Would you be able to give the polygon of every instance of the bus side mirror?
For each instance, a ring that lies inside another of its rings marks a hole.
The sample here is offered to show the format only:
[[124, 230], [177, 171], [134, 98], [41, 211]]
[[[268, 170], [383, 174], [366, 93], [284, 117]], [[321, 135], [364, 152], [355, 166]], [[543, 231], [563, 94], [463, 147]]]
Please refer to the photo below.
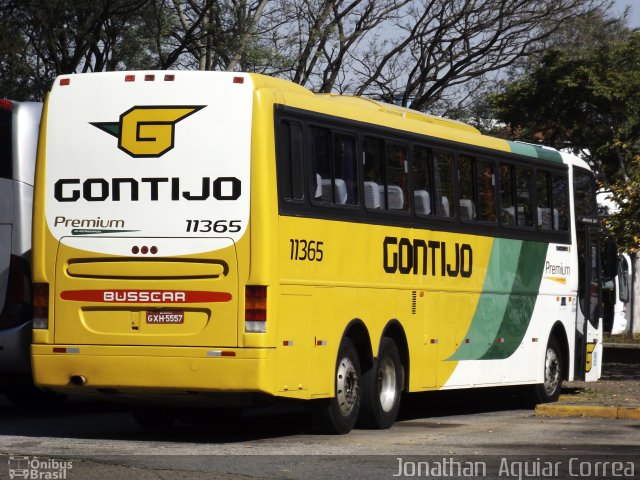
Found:
[[630, 299], [630, 290], [629, 267], [628, 262], [624, 256], [619, 256], [617, 259], [618, 288], [618, 294], [620, 301], [624, 303], [628, 303]]

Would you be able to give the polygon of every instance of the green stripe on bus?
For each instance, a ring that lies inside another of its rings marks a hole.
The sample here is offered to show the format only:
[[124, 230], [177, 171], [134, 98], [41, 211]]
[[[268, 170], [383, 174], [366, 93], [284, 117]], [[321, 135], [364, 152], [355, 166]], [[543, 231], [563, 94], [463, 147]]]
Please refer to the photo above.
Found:
[[503, 321], [504, 314], [508, 306], [509, 296], [507, 292], [511, 292], [514, 284], [520, 257], [520, 253], [523, 241], [496, 238], [493, 242], [482, 293], [479, 300], [473, 319], [465, 338], [473, 339], [472, 343], [462, 343], [454, 354], [447, 360], [469, 360], [481, 358], [492, 345]]
[[505, 359], [512, 355], [520, 345], [530, 323], [542, 279], [544, 262], [547, 254], [548, 244], [540, 242], [524, 242], [520, 254], [517, 271], [503, 321], [492, 345], [480, 359], [486, 360], [493, 359]]
[[553, 149], [545, 148], [539, 146], [517, 142], [507, 141], [513, 153], [519, 154], [557, 163], [563, 163], [562, 158], [559, 152]]

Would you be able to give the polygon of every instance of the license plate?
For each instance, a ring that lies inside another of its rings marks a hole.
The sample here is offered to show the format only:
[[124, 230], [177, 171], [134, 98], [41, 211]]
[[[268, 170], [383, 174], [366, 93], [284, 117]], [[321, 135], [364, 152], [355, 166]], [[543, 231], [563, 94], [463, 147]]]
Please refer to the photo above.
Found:
[[161, 311], [146, 311], [146, 324], [184, 324], [184, 311], [167, 311], [163, 310]]

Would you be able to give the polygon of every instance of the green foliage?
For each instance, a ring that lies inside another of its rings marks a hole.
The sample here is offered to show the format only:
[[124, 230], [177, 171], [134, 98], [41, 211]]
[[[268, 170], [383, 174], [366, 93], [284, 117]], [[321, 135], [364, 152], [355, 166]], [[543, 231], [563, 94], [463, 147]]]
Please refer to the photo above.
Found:
[[640, 251], [640, 156], [636, 156], [629, 164], [628, 169], [628, 179], [624, 180], [618, 180], [610, 186], [610, 197], [619, 207], [619, 211], [605, 219], [605, 225], [608, 230], [616, 240], [618, 247], [631, 253], [635, 253]]
[[139, 57], [144, 50], [140, 41], [132, 39], [132, 33], [140, 30], [142, 18], [140, 13], [150, 0], [0, 0], [0, 90], [2, 96], [22, 100], [41, 100], [55, 77], [60, 74], [115, 69], [125, 64], [132, 66], [130, 60]]
[[507, 134], [528, 142], [541, 143], [558, 148], [568, 148], [583, 152], [608, 183], [625, 177], [625, 163], [638, 151], [640, 136], [640, 33], [615, 29], [608, 37], [589, 42], [579, 48], [573, 43], [566, 48], [561, 45], [546, 50], [541, 57], [531, 63], [523, 76], [504, 85], [503, 91], [490, 97], [493, 116], [507, 125]]
[[636, 252], [640, 247], [640, 32], [627, 29], [624, 25], [600, 14], [577, 20], [568, 31], [538, 57], [533, 59], [526, 65], [523, 73], [510, 81], [504, 82], [502, 91], [488, 96], [489, 116], [502, 123], [492, 133], [529, 142], [549, 145], [559, 149], [570, 149], [582, 153], [598, 172], [601, 186], [611, 191], [611, 197], [620, 207], [620, 211], [606, 219], [605, 223], [621, 248]]

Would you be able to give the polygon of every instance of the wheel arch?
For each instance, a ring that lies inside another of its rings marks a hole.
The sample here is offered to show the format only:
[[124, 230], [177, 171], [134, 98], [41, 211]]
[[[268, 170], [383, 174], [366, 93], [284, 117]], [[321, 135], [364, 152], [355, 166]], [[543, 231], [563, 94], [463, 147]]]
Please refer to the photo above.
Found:
[[562, 367], [562, 376], [563, 380], [569, 380], [569, 367], [570, 361], [569, 346], [568, 337], [564, 325], [560, 321], [556, 321], [552, 328], [547, 341], [551, 338], [555, 338], [557, 340], [561, 350], [562, 360], [563, 358]]
[[398, 349], [404, 372], [403, 373], [402, 386], [403, 390], [408, 391], [410, 368], [410, 355], [405, 330], [399, 321], [394, 319], [394, 320], [389, 321], [383, 330], [382, 337], [387, 337], [394, 341]]
[[349, 338], [354, 344], [358, 354], [362, 371], [366, 371], [373, 366], [373, 357], [370, 334], [367, 328], [362, 320], [355, 318], [346, 327], [342, 338]]

